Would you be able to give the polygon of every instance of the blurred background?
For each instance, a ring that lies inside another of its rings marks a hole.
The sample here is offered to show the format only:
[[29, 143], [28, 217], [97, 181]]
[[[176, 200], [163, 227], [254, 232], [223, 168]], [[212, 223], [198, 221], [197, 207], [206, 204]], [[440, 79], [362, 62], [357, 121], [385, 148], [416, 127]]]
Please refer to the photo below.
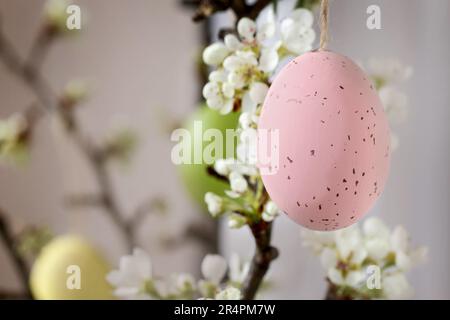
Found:
[[[188, 272], [198, 276], [201, 259], [207, 253], [217, 251], [226, 256], [234, 252], [249, 260], [253, 251], [253, 242], [247, 229], [231, 230], [223, 223], [216, 224], [205, 212], [205, 208], [190, 196], [189, 191], [198, 181], [181, 181], [179, 171], [170, 159], [171, 147], [170, 132], [180, 126], [198, 106], [201, 100], [202, 79], [198, 64], [202, 51], [210, 35], [214, 38], [218, 27], [233, 24], [229, 13], [220, 14], [210, 23], [195, 24], [190, 20], [194, 10], [178, 1], [136, 0], [125, 2], [117, 0], [76, 0], [82, 11], [82, 29], [77, 35], [65, 37], [53, 44], [42, 66], [42, 72], [55, 91], [60, 93], [72, 79], [85, 79], [89, 86], [89, 96], [76, 110], [76, 116], [84, 131], [95, 142], [103, 141], [113, 129], [125, 125], [132, 128], [137, 138], [137, 148], [128, 164], [108, 166], [113, 192], [122, 213], [130, 219], [141, 203], [157, 203], [135, 226], [135, 244], [150, 253], [155, 272], [163, 276], [174, 272]], [[369, 214], [379, 216], [390, 225], [402, 224], [409, 230], [413, 243], [429, 246], [429, 262], [413, 272], [410, 277], [418, 299], [450, 299], [450, 235], [450, 126], [450, 89], [450, 44], [447, 33], [450, 27], [450, 4], [447, 0], [424, 1], [415, 0], [377, 1], [340, 0], [331, 2], [330, 23], [330, 49], [343, 53], [357, 61], [365, 62], [372, 57], [393, 57], [414, 68], [414, 74], [403, 88], [409, 99], [408, 120], [395, 128], [400, 143], [393, 155], [390, 177], [383, 195]], [[52, 117], [42, 117], [33, 133], [33, 143], [27, 164], [18, 166], [0, 164], [0, 207], [7, 215], [13, 231], [18, 233], [26, 226], [47, 226], [53, 234], [74, 233], [83, 235], [103, 253], [114, 267], [128, 250], [120, 231], [102, 208], [67, 205], [67, 196], [74, 194], [95, 193], [98, 187], [90, 165]], [[325, 276], [318, 259], [302, 246], [299, 227], [282, 215], [274, 225], [274, 243], [281, 253], [269, 272], [271, 289], [263, 293], [265, 298], [322, 299], [326, 288]], [[1, 29], [22, 57], [26, 57], [39, 30], [45, 1], [0, 0]], [[16, 112], [25, 110], [35, 99], [33, 93], [0, 62], [0, 118], [5, 118]], [[19, 277], [5, 248], [0, 248], [0, 290], [12, 291], [21, 290]], [[366, 26], [366, 9], [372, 3], [381, 7], [381, 30], [368, 30]], [[293, 2], [286, 0], [280, 2], [279, 15], [285, 14]]]

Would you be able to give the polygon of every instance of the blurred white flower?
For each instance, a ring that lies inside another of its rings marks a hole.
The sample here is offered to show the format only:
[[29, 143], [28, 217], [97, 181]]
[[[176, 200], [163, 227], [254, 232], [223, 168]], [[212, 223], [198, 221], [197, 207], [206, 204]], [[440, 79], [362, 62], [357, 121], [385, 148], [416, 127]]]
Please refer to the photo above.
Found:
[[338, 255], [337, 251], [331, 248], [325, 247], [320, 254], [320, 260], [323, 268], [327, 270], [331, 269], [336, 267], [338, 262]]
[[[322, 267], [326, 270], [329, 281], [339, 287], [351, 287], [354, 291], [350, 291], [354, 298], [380, 298], [396, 299], [411, 293], [411, 289], [404, 274], [414, 266], [424, 262], [427, 256], [427, 251], [425, 247], [412, 248], [409, 240], [409, 236], [404, 227], [398, 226], [391, 231], [379, 218], [371, 217], [363, 222], [361, 228], [357, 224], [350, 227], [332, 232], [322, 232], [306, 230], [302, 232], [303, 244], [312, 249], [315, 254], [319, 255]], [[382, 290], [378, 291], [366, 290], [366, 268], [374, 265], [378, 266], [381, 270]]]
[[376, 217], [369, 217], [364, 221], [363, 226], [363, 231], [365, 236], [370, 238], [375, 237], [377, 237], [387, 239], [389, 238], [389, 230], [382, 220]]
[[411, 247], [410, 243], [409, 236], [406, 230], [403, 226], [397, 226], [392, 233], [391, 238], [391, 243], [392, 249], [395, 253], [395, 262], [397, 267], [401, 270], [405, 271], [409, 271], [413, 266], [426, 261], [427, 257], [427, 248], [423, 247], [419, 247], [415, 249]]
[[304, 53], [312, 49], [312, 44], [315, 39], [315, 33], [312, 27], [314, 18], [312, 12], [306, 9], [301, 8], [293, 11], [290, 16], [282, 21], [281, 26], [281, 38], [284, 46], [291, 52], [297, 55]]
[[191, 292], [195, 290], [196, 286], [195, 280], [193, 276], [191, 274], [181, 273], [183, 274], [179, 274], [175, 275], [175, 280], [176, 290], [183, 293], [186, 292]]
[[229, 159], [219, 159], [215, 161], [214, 166], [214, 170], [219, 174], [223, 176], [226, 176], [231, 172], [233, 164], [236, 162], [235, 159], [231, 158]]
[[386, 113], [390, 122], [394, 124], [398, 124], [406, 120], [408, 112], [407, 107], [407, 98], [404, 93], [399, 91], [395, 88], [391, 86], [384, 86], [379, 91], [379, 95], [383, 105]]
[[207, 64], [213, 66], [217, 66], [221, 64], [225, 58], [230, 52], [230, 51], [224, 43], [220, 42], [216, 42], [208, 46], [203, 52], [203, 61]]
[[28, 129], [28, 124], [26, 118], [21, 114], [17, 113], [12, 115], [4, 120], [0, 119], [0, 159], [13, 160], [20, 160], [20, 157], [26, 152], [27, 146], [25, 136]]
[[247, 191], [248, 186], [248, 182], [247, 181], [240, 173], [236, 172], [231, 172], [229, 176], [230, 182], [231, 190], [237, 193], [243, 193], [246, 191]]
[[249, 112], [253, 115], [256, 110], [258, 106], [262, 105], [269, 88], [267, 84], [260, 82], [253, 82], [248, 92], [244, 96], [242, 102], [242, 108], [245, 112]]
[[218, 216], [219, 215], [223, 212], [223, 201], [221, 197], [211, 192], [207, 192], [204, 198], [205, 202], [207, 205], [209, 213], [214, 217]]
[[141, 249], [135, 248], [133, 251], [132, 255], [123, 256], [120, 259], [119, 269], [111, 271], [107, 276], [107, 281], [115, 287], [114, 294], [120, 298], [133, 299], [144, 297], [150, 298], [143, 289], [146, 283], [152, 280], [152, 267], [149, 255]]
[[373, 58], [369, 60], [368, 67], [369, 73], [374, 77], [381, 80], [386, 83], [397, 82], [401, 82], [409, 79], [413, 72], [412, 67], [403, 65], [399, 60], [393, 59], [387, 59]]
[[235, 284], [240, 284], [243, 282], [247, 275], [250, 269], [250, 264], [251, 263], [247, 262], [242, 263], [240, 258], [238, 254], [234, 253], [233, 253], [230, 258], [229, 265], [229, 272], [228, 276], [230, 281]]
[[256, 27], [256, 23], [252, 20], [248, 18], [244, 17], [244, 18], [240, 19], [237, 26], [237, 30], [242, 40], [249, 43], [250, 42], [254, 41], [257, 30]]
[[265, 204], [264, 209], [262, 216], [263, 220], [270, 222], [274, 220], [279, 214], [279, 209], [276, 204], [272, 201], [269, 201]]
[[233, 97], [234, 93], [234, 89], [229, 83], [213, 82], [208, 82], [203, 89], [203, 95], [209, 107], [215, 110], [217, 110], [222, 114], [226, 114], [232, 111], [234, 103]]
[[304, 229], [301, 233], [302, 242], [303, 246], [308, 248], [312, 250], [315, 254], [319, 254], [328, 247], [334, 247], [335, 235], [333, 232], [314, 231], [306, 229]]
[[382, 238], [370, 238], [372, 239], [367, 239], [365, 242], [365, 246], [368, 253], [368, 256], [373, 260], [378, 263], [382, 262], [387, 256], [391, 249], [387, 240]]
[[[391, 126], [403, 122], [407, 118], [408, 112], [407, 104], [409, 103], [406, 95], [397, 88], [398, 84], [409, 79], [412, 73], [412, 67], [403, 65], [399, 60], [393, 59], [379, 59], [371, 58], [368, 63], [368, 73], [375, 85], [375, 87], [378, 91], [380, 98]], [[391, 150], [396, 150], [399, 144], [398, 136], [392, 132], [391, 135]]]
[[201, 266], [201, 271], [204, 278], [209, 281], [217, 285], [221, 282], [225, 275], [227, 268], [227, 262], [221, 255], [207, 254], [203, 260]]
[[233, 229], [237, 229], [240, 228], [246, 224], [247, 220], [245, 217], [240, 214], [234, 213], [232, 213], [228, 218], [228, 226]]
[[236, 51], [241, 50], [244, 46], [237, 37], [236, 35], [232, 34], [227, 34], [224, 38], [224, 42], [227, 48], [231, 51]]
[[234, 287], [230, 286], [217, 293], [215, 297], [216, 300], [240, 300], [241, 298], [241, 294], [240, 290]]
[[346, 286], [354, 288], [358, 288], [361, 284], [366, 278], [366, 273], [361, 270], [352, 270], [348, 272], [344, 275], [342, 271], [336, 268], [332, 268], [328, 270], [327, 275], [330, 281], [336, 285], [341, 286]]
[[258, 133], [257, 129], [250, 127], [249, 128], [243, 129], [240, 134], [239, 139], [239, 143], [237, 147], [236, 152], [238, 160], [243, 163], [251, 165], [255, 165], [257, 161], [257, 153]]
[[385, 297], [392, 300], [401, 299], [407, 299], [413, 297], [414, 291], [404, 274], [400, 272], [391, 274], [387, 274], [382, 277], [382, 287]]
[[344, 229], [338, 230], [336, 232], [336, 237], [335, 239], [337, 251], [342, 259], [347, 259], [357, 248], [361, 246], [362, 242], [362, 239], [360, 231], [357, 227], [351, 226]]

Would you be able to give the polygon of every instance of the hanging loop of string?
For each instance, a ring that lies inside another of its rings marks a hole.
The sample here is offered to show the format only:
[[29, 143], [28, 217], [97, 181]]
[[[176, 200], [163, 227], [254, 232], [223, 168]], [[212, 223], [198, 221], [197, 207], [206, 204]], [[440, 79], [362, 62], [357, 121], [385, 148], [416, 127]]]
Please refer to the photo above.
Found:
[[320, 40], [319, 51], [324, 50], [326, 50], [326, 48], [328, 41], [328, 23], [329, 5], [328, 0], [321, 0], [320, 13]]

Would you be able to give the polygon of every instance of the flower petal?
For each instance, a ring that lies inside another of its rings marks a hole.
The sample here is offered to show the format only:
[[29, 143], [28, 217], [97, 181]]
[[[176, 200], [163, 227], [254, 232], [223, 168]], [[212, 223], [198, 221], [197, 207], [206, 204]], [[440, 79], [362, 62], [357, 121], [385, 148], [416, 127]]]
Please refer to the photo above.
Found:
[[201, 271], [205, 279], [206, 279], [218, 285], [225, 275], [227, 268], [227, 262], [221, 255], [217, 255], [207, 254], [203, 260], [201, 266]]
[[229, 49], [226, 47], [224, 43], [220, 42], [216, 42], [208, 46], [203, 52], [203, 61], [207, 64], [212, 66], [216, 66], [221, 64], [224, 60], [226, 56], [230, 53]]
[[240, 19], [238, 23], [237, 28], [239, 34], [241, 38], [249, 42], [254, 40], [254, 38], [256, 31], [256, 23], [252, 20], [248, 18], [244, 17], [244, 18]]

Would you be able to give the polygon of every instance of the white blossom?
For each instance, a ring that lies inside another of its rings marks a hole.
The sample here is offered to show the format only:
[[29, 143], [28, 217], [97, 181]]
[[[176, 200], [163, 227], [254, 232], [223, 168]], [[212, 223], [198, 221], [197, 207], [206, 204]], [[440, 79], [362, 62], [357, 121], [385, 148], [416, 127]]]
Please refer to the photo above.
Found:
[[252, 20], [248, 18], [244, 17], [245, 18], [240, 19], [237, 26], [237, 30], [241, 39], [247, 42], [251, 42], [255, 39], [256, 31], [257, 31], [256, 27], [256, 23]]
[[227, 269], [227, 262], [221, 255], [207, 254], [203, 260], [201, 266], [201, 271], [204, 278], [209, 281], [215, 284], [219, 284], [224, 277]]
[[[354, 290], [352, 294], [356, 297], [366, 298], [372, 294], [374, 298], [397, 299], [410, 296], [412, 290], [404, 274], [413, 267], [425, 261], [427, 256], [427, 251], [425, 247], [412, 248], [410, 242], [408, 234], [403, 226], [398, 226], [391, 231], [379, 218], [371, 217], [363, 221], [361, 229], [358, 224], [350, 227], [332, 232], [322, 232], [306, 230], [302, 232], [303, 241], [304, 245], [312, 249], [320, 258], [321, 265], [326, 271], [328, 279], [335, 285], [339, 287], [350, 287]], [[366, 268], [375, 264], [380, 268], [382, 285], [381, 291], [367, 291], [365, 285], [367, 277]]]
[[315, 39], [315, 33], [312, 27], [314, 18], [312, 12], [306, 9], [300, 8], [301, 9], [294, 10], [289, 17], [285, 18], [281, 23], [281, 28], [280, 28], [283, 45], [291, 52], [298, 55], [311, 50], [312, 48], [312, 44]]
[[239, 193], [243, 193], [247, 190], [248, 186], [248, 183], [244, 176], [237, 172], [231, 172], [230, 177], [229, 175], [230, 183], [230, 184], [232, 191]]
[[232, 213], [234, 214], [229, 215], [228, 220], [228, 226], [233, 229], [237, 229], [240, 228], [246, 224], [247, 220], [245, 217], [240, 214]]
[[342, 271], [335, 268], [330, 268], [332, 269], [329, 269], [327, 274], [330, 281], [337, 285], [346, 286], [348, 286], [354, 288], [358, 287], [366, 278], [366, 276], [364, 272], [360, 270], [355, 270], [349, 271], [345, 276]]
[[222, 114], [226, 114], [232, 111], [234, 102], [232, 98], [234, 94], [234, 88], [228, 83], [212, 82], [208, 82], [203, 89], [203, 95], [209, 107], [213, 109], [217, 110]]
[[223, 212], [223, 201], [221, 197], [211, 192], [207, 192], [204, 199], [209, 211], [211, 215], [215, 217], [219, 215]]
[[217, 293], [215, 297], [216, 300], [240, 300], [241, 298], [241, 291], [234, 287], [230, 286]]
[[229, 265], [229, 273], [228, 275], [231, 282], [234, 283], [241, 284], [247, 276], [250, 269], [250, 264], [251, 263], [247, 262], [242, 263], [240, 258], [238, 254], [234, 253], [233, 253], [230, 258]]
[[269, 88], [267, 84], [260, 82], [254, 82], [251, 86], [249, 92], [249, 93], [251, 100], [256, 104], [254, 105], [259, 105], [263, 103]]
[[388, 274], [382, 277], [382, 285], [383, 291], [387, 299], [395, 300], [396, 299], [406, 299], [411, 298], [414, 292], [406, 277], [403, 273], [397, 272], [398, 273]]
[[119, 269], [111, 271], [107, 276], [108, 282], [115, 287], [114, 294], [119, 297], [123, 298], [132, 299], [142, 297], [144, 296], [149, 297], [142, 289], [145, 283], [152, 280], [152, 267], [149, 255], [141, 249], [135, 248], [133, 251], [132, 255], [123, 256], [120, 260]]
[[216, 42], [208, 46], [203, 52], [203, 61], [207, 64], [213, 66], [217, 66], [221, 64], [225, 58], [230, 52], [228, 48], [224, 43], [220, 42]]
[[240, 142], [236, 149], [237, 157], [242, 163], [248, 164], [255, 165], [257, 161], [257, 152], [258, 134], [256, 128], [246, 128], [241, 131], [240, 136]]
[[279, 214], [279, 209], [276, 204], [272, 201], [269, 201], [265, 204], [264, 209], [262, 216], [263, 220], [264, 220], [268, 222], [273, 221]]
[[180, 292], [187, 292], [195, 290], [196, 286], [195, 280], [193, 276], [191, 274], [183, 273], [175, 275], [175, 280], [176, 290]]
[[391, 86], [383, 86], [379, 91], [379, 95], [388, 118], [390, 122], [394, 124], [398, 124], [404, 121], [407, 117], [408, 112], [407, 105], [407, 99], [406, 95], [395, 88]]
[[373, 58], [369, 60], [368, 66], [369, 72], [372, 76], [382, 80], [384, 82], [392, 83], [393, 82], [401, 82], [409, 79], [413, 72], [412, 67], [403, 65], [399, 60], [393, 59], [387, 59]]
[[234, 51], [241, 50], [243, 47], [244, 46], [234, 34], [227, 34], [224, 38], [224, 42], [226, 46], [230, 51]]
[[234, 105], [241, 106], [244, 111], [255, 112], [256, 108], [260, 106], [264, 100], [270, 80], [285, 55], [297, 55], [311, 50], [315, 35], [312, 25], [313, 21], [313, 15], [309, 10], [301, 9], [293, 11], [291, 15], [285, 19], [281, 23], [277, 23], [273, 9], [270, 8], [264, 18], [259, 18], [257, 22], [245, 17], [239, 20], [237, 26], [237, 35], [233, 34], [226, 35], [223, 42], [217, 42], [207, 47], [203, 53], [203, 59], [206, 64], [216, 67], [209, 78], [209, 83], [205, 87], [203, 94], [209, 107], [218, 110], [224, 114], [231, 112]]

